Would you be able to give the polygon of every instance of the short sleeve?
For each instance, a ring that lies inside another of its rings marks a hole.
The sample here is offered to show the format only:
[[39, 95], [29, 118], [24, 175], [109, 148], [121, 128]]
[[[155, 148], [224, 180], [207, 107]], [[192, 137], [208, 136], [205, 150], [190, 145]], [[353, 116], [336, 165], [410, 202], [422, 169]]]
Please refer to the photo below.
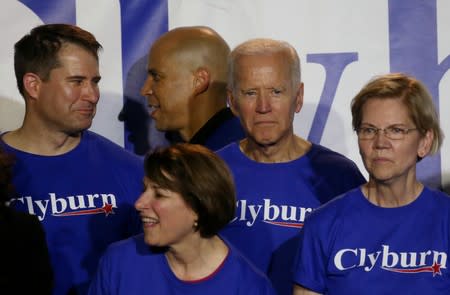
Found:
[[110, 275], [111, 273], [111, 266], [109, 256], [107, 251], [104, 256], [100, 260], [98, 268], [96, 274], [91, 282], [89, 290], [88, 295], [112, 295], [112, 287]]
[[325, 253], [323, 243], [321, 242], [317, 227], [315, 226], [314, 219], [306, 219], [304, 226], [300, 233], [298, 249], [294, 263], [293, 276], [293, 282], [317, 293], [325, 293], [326, 289], [326, 267], [328, 258]]

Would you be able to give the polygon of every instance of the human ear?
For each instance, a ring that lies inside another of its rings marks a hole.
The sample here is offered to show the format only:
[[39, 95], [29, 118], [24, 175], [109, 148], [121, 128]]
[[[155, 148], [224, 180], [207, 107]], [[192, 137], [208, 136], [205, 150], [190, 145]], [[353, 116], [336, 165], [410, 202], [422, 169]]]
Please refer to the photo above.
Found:
[[197, 69], [194, 75], [194, 91], [196, 95], [200, 94], [204, 92], [208, 89], [210, 82], [210, 74], [208, 70], [204, 68], [201, 68]]
[[304, 87], [304, 86], [303, 82], [300, 82], [296, 90], [295, 104], [296, 104], [295, 112], [298, 113], [299, 113], [303, 105]]
[[233, 114], [237, 117], [239, 117], [238, 106], [235, 98], [231, 89], [227, 89], [227, 98], [228, 104]]
[[434, 137], [432, 130], [428, 130], [425, 135], [421, 137], [417, 153], [418, 157], [423, 158], [430, 152]]
[[42, 81], [38, 75], [33, 73], [26, 73], [23, 77], [23, 83], [25, 92], [27, 93], [29, 97], [36, 99], [38, 96], [40, 88]]

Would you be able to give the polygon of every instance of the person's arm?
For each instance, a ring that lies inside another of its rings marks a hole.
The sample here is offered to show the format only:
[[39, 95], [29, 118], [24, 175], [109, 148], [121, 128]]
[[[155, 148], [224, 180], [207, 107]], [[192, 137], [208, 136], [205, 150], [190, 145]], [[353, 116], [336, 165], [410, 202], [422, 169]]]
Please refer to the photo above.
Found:
[[295, 284], [294, 283], [293, 295], [320, 295], [320, 294], [305, 288], [299, 285]]

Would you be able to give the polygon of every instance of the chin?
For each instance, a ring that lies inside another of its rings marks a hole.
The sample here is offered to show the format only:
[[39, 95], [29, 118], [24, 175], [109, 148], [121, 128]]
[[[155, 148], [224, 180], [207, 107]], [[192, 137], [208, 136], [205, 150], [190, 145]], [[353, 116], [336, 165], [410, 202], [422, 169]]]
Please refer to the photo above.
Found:
[[144, 240], [146, 244], [152, 247], [160, 247], [165, 246], [160, 244], [162, 243], [160, 243], [151, 237], [145, 234], [144, 235]]
[[266, 137], [264, 138], [255, 138], [255, 142], [259, 145], [268, 146], [274, 145], [278, 142], [275, 139]]
[[394, 175], [385, 173], [373, 173], [370, 177], [376, 181], [374, 182], [387, 184], [390, 182], [394, 179]]

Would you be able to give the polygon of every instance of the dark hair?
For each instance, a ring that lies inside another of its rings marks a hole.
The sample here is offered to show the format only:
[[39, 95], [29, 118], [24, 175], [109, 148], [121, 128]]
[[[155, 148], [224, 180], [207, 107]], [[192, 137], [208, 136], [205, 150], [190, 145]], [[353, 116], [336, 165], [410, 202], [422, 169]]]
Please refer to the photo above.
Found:
[[44, 81], [48, 80], [51, 70], [60, 66], [58, 54], [63, 45], [68, 43], [77, 45], [85, 49], [89, 52], [98, 60], [98, 52], [102, 47], [92, 34], [76, 26], [65, 24], [48, 24], [35, 27], [28, 34], [23, 37], [15, 44], [14, 61], [15, 73], [19, 92], [24, 96], [23, 76], [29, 72], [37, 74]]
[[422, 136], [430, 129], [433, 134], [433, 140], [431, 148], [431, 154], [436, 153], [439, 149], [442, 143], [444, 136], [440, 126], [438, 116], [431, 96], [425, 85], [415, 78], [402, 73], [393, 73], [384, 75], [377, 76], [364, 86], [360, 91], [353, 99], [351, 104], [352, 120], [353, 129], [356, 130], [360, 127], [362, 120], [362, 110], [365, 103], [369, 100], [374, 98], [381, 99], [396, 99], [401, 100], [408, 109], [410, 117]]
[[183, 143], [173, 145], [169, 147], [157, 150], [147, 155], [144, 162], [145, 173], [148, 178], [163, 188], [179, 193], [182, 197], [187, 205], [198, 215], [197, 225], [197, 229], [202, 237], [212, 237], [234, 217], [236, 204], [234, 183], [230, 172], [223, 160], [213, 152], [203, 146]]
[[12, 155], [8, 154], [2, 149], [0, 147], [0, 207], [5, 206], [6, 203], [10, 198], [13, 192], [12, 177], [12, 167], [14, 162]]

